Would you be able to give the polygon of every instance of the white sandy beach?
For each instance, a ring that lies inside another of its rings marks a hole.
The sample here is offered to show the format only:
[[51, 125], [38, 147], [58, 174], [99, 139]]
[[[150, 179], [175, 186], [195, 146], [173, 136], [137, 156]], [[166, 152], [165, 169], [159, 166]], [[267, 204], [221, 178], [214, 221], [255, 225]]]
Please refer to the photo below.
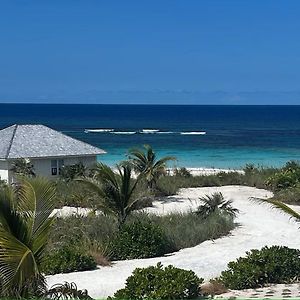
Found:
[[[215, 175], [221, 173], [230, 173], [235, 172], [240, 174], [244, 174], [244, 171], [240, 169], [230, 169], [212, 168], [187, 168], [187, 169], [191, 174], [193, 176], [199, 176], [204, 175], [206, 176], [211, 175]], [[174, 172], [174, 168], [167, 169], [171, 176]]]
[[229, 236], [212, 241], [207, 241], [195, 247], [184, 249], [176, 253], [163, 257], [138, 260], [119, 261], [114, 263], [112, 267], [99, 267], [97, 270], [91, 271], [54, 275], [47, 278], [49, 286], [63, 281], [75, 282], [80, 289], [86, 288], [91, 296], [97, 298], [103, 298], [112, 295], [115, 291], [124, 286], [126, 279], [136, 267], [144, 267], [161, 262], [165, 265], [171, 264], [177, 267], [194, 270], [198, 276], [208, 279], [218, 276], [222, 270], [226, 269], [227, 263], [245, 254], [246, 251], [255, 248], [260, 248], [266, 245], [284, 245], [295, 248], [299, 248], [298, 239], [294, 237], [299, 235], [298, 225], [287, 216], [273, 209], [266, 205], [260, 205], [250, 200], [249, 197], [258, 197], [265, 198], [273, 196], [271, 192], [250, 187], [236, 186], [227, 186], [223, 187], [210, 187], [182, 189], [178, 195], [166, 198], [161, 201], [154, 203], [155, 206], [147, 209], [147, 211], [160, 214], [166, 214], [173, 211], [186, 211], [196, 208], [199, 203], [198, 197], [218, 191], [223, 193], [224, 197], [233, 201], [233, 206], [241, 210], [236, 220], [240, 225]]

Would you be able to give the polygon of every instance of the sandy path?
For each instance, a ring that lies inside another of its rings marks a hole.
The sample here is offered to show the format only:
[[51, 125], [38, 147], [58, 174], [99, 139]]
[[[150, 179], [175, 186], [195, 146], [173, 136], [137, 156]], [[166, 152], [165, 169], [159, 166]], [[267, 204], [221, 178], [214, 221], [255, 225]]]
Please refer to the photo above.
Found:
[[167, 213], [173, 211], [186, 211], [195, 208], [199, 203], [198, 197], [218, 191], [222, 192], [225, 198], [233, 200], [233, 206], [241, 210], [236, 221], [241, 225], [235, 229], [230, 236], [211, 241], [207, 241], [195, 247], [182, 250], [169, 256], [150, 259], [123, 261], [116, 262], [112, 267], [100, 267], [98, 270], [65, 274], [59, 274], [48, 277], [48, 283], [50, 286], [56, 283], [65, 281], [74, 282], [78, 285], [78, 288], [86, 288], [92, 297], [101, 298], [111, 295], [118, 289], [123, 287], [126, 279], [136, 267], [143, 267], [156, 264], [161, 261], [164, 265], [171, 264], [178, 267], [195, 271], [199, 276], [208, 279], [219, 275], [221, 271], [225, 269], [228, 262], [235, 259], [240, 256], [245, 254], [245, 251], [255, 248], [260, 248], [266, 245], [285, 245], [296, 248], [299, 247], [298, 239], [299, 233], [298, 225], [292, 221], [285, 215], [264, 205], [259, 205], [249, 200], [249, 197], [271, 197], [270, 192], [249, 187], [235, 186], [226, 186], [224, 187], [214, 187], [182, 189], [179, 195], [167, 198], [163, 201], [155, 203], [155, 207], [147, 210], [158, 213]]

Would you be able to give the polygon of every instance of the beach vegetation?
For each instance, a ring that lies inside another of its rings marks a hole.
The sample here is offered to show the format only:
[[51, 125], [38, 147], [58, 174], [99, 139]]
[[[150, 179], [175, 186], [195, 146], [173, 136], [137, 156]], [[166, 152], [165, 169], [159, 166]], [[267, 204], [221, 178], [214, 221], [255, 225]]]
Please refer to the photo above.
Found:
[[63, 180], [59, 179], [55, 181], [56, 189], [56, 208], [61, 208], [64, 206], [76, 207], [87, 208], [91, 208], [92, 210], [96, 210], [98, 206], [99, 200], [98, 196], [85, 184], [79, 181], [72, 180], [68, 181]]
[[68, 181], [74, 180], [75, 178], [79, 177], [83, 177], [87, 175], [88, 173], [88, 168], [81, 162], [71, 165], [66, 165], [61, 168], [61, 171], [60, 176], [63, 180]]
[[1, 296], [13, 297], [20, 298], [37, 297], [45, 292], [46, 288], [46, 283], [44, 275], [42, 273], [41, 268], [46, 256], [46, 248], [51, 227], [55, 218], [50, 216], [55, 206], [55, 186], [44, 178], [27, 178], [23, 177], [18, 179], [18, 185], [4, 187], [0, 191], [0, 272]]
[[300, 203], [300, 184], [295, 185], [297, 186], [287, 188], [282, 190], [277, 191], [274, 195], [271, 200], [273, 200], [286, 203], [288, 204], [299, 205]]
[[272, 190], [276, 191], [280, 191], [288, 188], [295, 187], [299, 184], [300, 184], [300, 162], [290, 161], [281, 169], [273, 175], [269, 177], [266, 181], [266, 183]]
[[175, 157], [168, 156], [157, 159], [157, 155], [153, 149], [150, 145], [144, 145], [143, 149], [133, 149], [129, 150], [129, 154], [128, 155], [129, 161], [132, 165], [136, 173], [142, 176], [142, 178], [146, 181], [147, 185], [150, 190], [155, 189], [157, 181], [161, 176], [166, 174], [167, 162], [175, 160]]
[[49, 253], [66, 246], [71, 247], [78, 247], [80, 251], [92, 255], [99, 265], [109, 265], [110, 260], [131, 258], [160, 256], [167, 253], [177, 251], [184, 248], [195, 246], [207, 240], [212, 240], [227, 235], [235, 226], [234, 221], [230, 218], [220, 215], [213, 215], [205, 219], [200, 218], [194, 212], [182, 213], [173, 213], [166, 215], [157, 215], [138, 212], [133, 212], [129, 217], [123, 228], [119, 232], [117, 220], [112, 215], [92, 214], [85, 216], [78, 215], [62, 218], [58, 218], [53, 226], [47, 251]]
[[46, 291], [46, 293], [44, 294], [42, 299], [64, 300], [72, 299], [73, 300], [92, 300], [92, 298], [88, 295], [88, 291], [86, 289], [80, 290], [78, 289], [76, 284], [74, 282], [68, 283], [70, 282], [65, 282], [62, 284], [56, 284]]
[[43, 272], [47, 275], [62, 273], [67, 273], [71, 272], [80, 271], [92, 270], [96, 268], [96, 262], [92, 256], [77, 248], [68, 245], [54, 251], [47, 255], [46, 259], [42, 266]]
[[70, 247], [77, 250], [79, 252], [83, 252], [92, 256], [98, 265], [105, 266], [110, 265], [110, 261], [113, 256], [111, 250], [110, 243], [115, 237], [118, 231], [118, 225], [115, 216], [99, 214], [101, 215], [89, 214], [88, 216], [74, 215], [63, 218], [57, 218], [55, 223], [53, 225], [50, 238], [46, 252], [50, 254], [62, 248]]
[[174, 176], [184, 177], [188, 178], [192, 177], [192, 175], [190, 171], [186, 168], [185, 167], [181, 167], [179, 168], [175, 168], [174, 171]]
[[155, 222], [149, 220], [145, 221], [138, 220], [126, 225], [124, 225], [120, 232], [116, 236], [112, 243], [112, 247], [113, 259], [119, 260], [130, 259], [146, 258], [162, 256], [167, 253], [171, 252], [175, 249], [162, 228], [154, 223]]
[[36, 173], [35, 175], [34, 167], [30, 160], [26, 158], [21, 158], [13, 161], [12, 164], [10, 171], [11, 171], [16, 175], [20, 176], [35, 177]]
[[117, 173], [108, 166], [99, 162], [94, 170], [94, 174], [93, 178], [86, 178], [78, 179], [76, 180], [83, 183], [98, 196], [98, 203], [97, 208], [106, 214], [111, 214], [117, 217], [119, 229], [123, 226], [127, 218], [134, 209], [134, 205], [141, 199], [139, 197], [135, 197], [135, 192], [139, 179], [134, 179], [132, 175], [132, 169], [131, 165], [127, 163], [117, 166]]
[[231, 218], [235, 218], [239, 211], [239, 210], [233, 207], [232, 205], [232, 201], [228, 200], [225, 200], [223, 194], [219, 192], [216, 192], [211, 195], [207, 195], [204, 197], [199, 198], [203, 203], [203, 204], [199, 206], [196, 212], [196, 214], [203, 218], [207, 218], [213, 214], [219, 214], [230, 217]]
[[260, 250], [252, 250], [246, 253], [246, 257], [241, 257], [236, 260], [229, 263], [227, 269], [221, 273], [220, 279], [228, 289], [245, 289], [261, 287], [267, 284], [286, 283], [292, 283], [298, 281], [300, 277], [300, 250], [281, 246], [275, 246], [269, 247], [265, 246]]
[[178, 212], [160, 216], [156, 215], [147, 215], [143, 214], [143, 216], [138, 215], [139, 218], [149, 218], [163, 229], [169, 241], [172, 241], [172, 244], [175, 249], [174, 251], [178, 251], [185, 248], [193, 247], [207, 240], [213, 240], [229, 234], [229, 232], [235, 228], [234, 220], [221, 215], [213, 215], [205, 219], [200, 218], [193, 212], [182, 213]]
[[203, 279], [198, 277], [193, 271], [184, 270], [170, 265], [164, 268], [160, 262], [156, 266], [152, 266], [145, 268], [138, 268], [134, 270], [131, 276], [127, 278], [125, 288], [118, 290], [114, 295], [114, 299], [133, 299], [137, 300], [152, 299], [158, 299], [162, 300], [167, 299], [193, 299], [199, 297], [201, 293], [200, 285], [203, 281]]
[[286, 204], [279, 200], [272, 198], [269, 199], [253, 198], [253, 200], [259, 203], [264, 203], [268, 204], [273, 208], [277, 209], [282, 212], [288, 215], [295, 220], [295, 221], [300, 222], [300, 213], [299, 213], [295, 210]]

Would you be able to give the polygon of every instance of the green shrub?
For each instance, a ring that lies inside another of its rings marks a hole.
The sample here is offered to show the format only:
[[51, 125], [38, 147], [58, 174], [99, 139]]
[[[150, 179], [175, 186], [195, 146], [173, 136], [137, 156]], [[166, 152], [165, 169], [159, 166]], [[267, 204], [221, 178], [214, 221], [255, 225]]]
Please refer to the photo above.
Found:
[[300, 250], [295, 249], [291, 249], [287, 247], [277, 246], [267, 247], [267, 246], [259, 250], [252, 250], [246, 253], [246, 257], [240, 257], [234, 262], [229, 262], [227, 270], [222, 272], [220, 278], [225, 285], [227, 287], [231, 289], [243, 289], [260, 287], [270, 283], [292, 283], [300, 278]]
[[64, 180], [69, 181], [73, 180], [77, 177], [81, 177], [85, 176], [87, 172], [87, 168], [81, 163], [83, 162], [81, 162], [71, 165], [67, 165], [62, 167], [60, 177]]
[[193, 176], [192, 175], [190, 171], [186, 168], [184, 167], [180, 167], [182, 168], [177, 169], [179, 168], [175, 168], [174, 171], [174, 175], [177, 176], [189, 178]]
[[48, 275], [48, 274], [67, 273], [77, 271], [81, 271], [92, 270], [96, 268], [96, 263], [92, 256], [81, 253], [80, 251], [71, 247], [64, 247], [55, 251], [48, 256], [42, 268], [43, 272]]
[[128, 259], [145, 258], [161, 256], [171, 251], [172, 247], [165, 234], [163, 230], [158, 226], [151, 222], [144, 222], [138, 220], [130, 224], [125, 225], [121, 230], [112, 243], [112, 249], [113, 255], [115, 259]]
[[162, 300], [167, 299], [190, 299], [197, 298], [200, 294], [200, 285], [203, 281], [203, 279], [198, 277], [193, 271], [189, 271], [177, 268], [171, 265], [164, 268], [159, 262], [157, 266], [153, 266], [145, 268], [138, 268], [134, 270], [132, 275], [127, 279], [125, 288], [118, 291], [114, 294], [115, 299], [123, 299], [121, 300], [130, 299], [134, 300], [151, 299], [158, 299]]
[[300, 174], [297, 172], [293, 170], [285, 170], [277, 173], [269, 178], [268, 179], [266, 182], [267, 185], [271, 187], [275, 190], [280, 190], [285, 189], [290, 187], [294, 187], [297, 183], [299, 183], [300, 178]]
[[290, 161], [279, 171], [277, 172], [266, 180], [266, 184], [270, 187], [276, 191], [288, 188], [293, 187], [300, 183], [300, 165], [299, 163], [294, 161]]

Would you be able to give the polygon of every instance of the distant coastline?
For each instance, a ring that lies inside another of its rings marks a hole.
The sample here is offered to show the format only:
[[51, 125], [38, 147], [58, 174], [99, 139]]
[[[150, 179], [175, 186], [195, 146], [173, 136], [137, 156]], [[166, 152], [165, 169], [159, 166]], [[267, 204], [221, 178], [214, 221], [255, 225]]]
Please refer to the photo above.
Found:
[[[259, 106], [219, 105], [125, 105], [55, 104], [0, 104], [0, 129], [13, 124], [44, 124], [69, 135], [92, 144], [106, 150], [107, 154], [102, 156], [101, 160], [109, 165], [113, 165], [120, 161], [125, 159], [128, 149], [146, 144], [150, 144], [159, 154], [176, 156], [178, 160], [174, 163], [175, 167], [236, 169], [240, 169], [248, 163], [267, 166], [280, 166], [291, 160], [300, 160], [300, 106], [271, 106], [263, 105]], [[85, 129], [105, 129], [105, 128], [114, 130], [114, 134], [107, 132], [86, 133]], [[149, 130], [141, 134], [134, 134], [144, 130]]]

